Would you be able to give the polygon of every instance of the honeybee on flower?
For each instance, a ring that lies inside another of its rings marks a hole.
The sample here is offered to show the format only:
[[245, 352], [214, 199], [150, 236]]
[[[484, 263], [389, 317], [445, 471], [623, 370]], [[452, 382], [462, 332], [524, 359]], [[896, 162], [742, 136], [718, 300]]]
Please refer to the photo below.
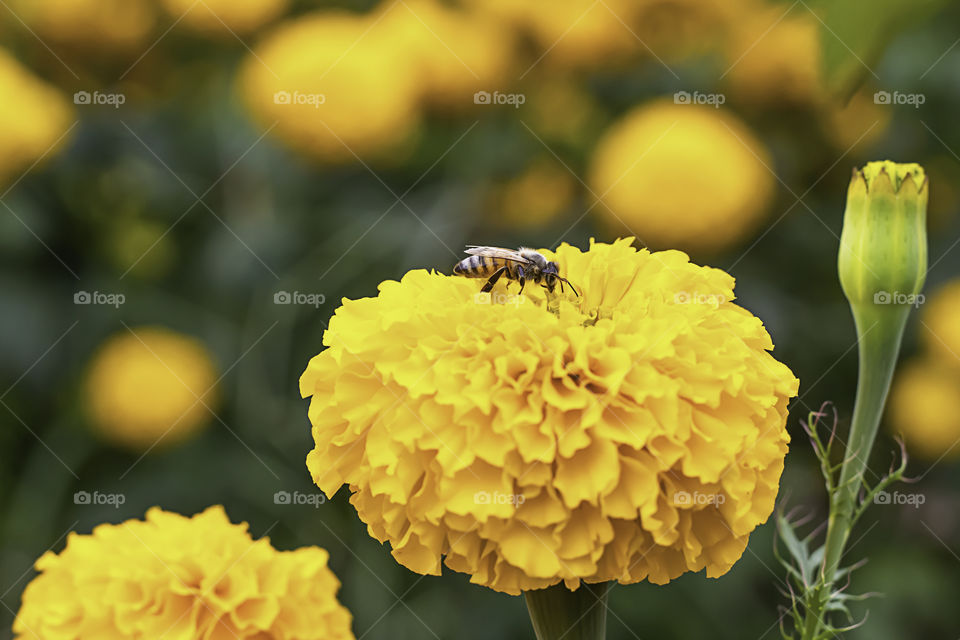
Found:
[[533, 249], [521, 247], [517, 251], [495, 247], [471, 245], [465, 250], [470, 257], [463, 259], [454, 266], [454, 274], [473, 278], [490, 277], [481, 289], [481, 293], [489, 293], [501, 276], [506, 275], [507, 279], [519, 282], [521, 293], [527, 280], [531, 280], [536, 284], [543, 282], [543, 287], [552, 294], [558, 282], [563, 293], [563, 283], [567, 284], [578, 297], [578, 292], [568, 279], [559, 275], [559, 267], [557, 263], [549, 260], [541, 253]]

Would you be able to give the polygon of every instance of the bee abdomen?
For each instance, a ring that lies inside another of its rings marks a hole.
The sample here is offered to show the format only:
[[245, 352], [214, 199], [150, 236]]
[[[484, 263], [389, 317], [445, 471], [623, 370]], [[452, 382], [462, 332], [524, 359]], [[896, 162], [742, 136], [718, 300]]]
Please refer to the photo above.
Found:
[[468, 277], [483, 277], [492, 274], [498, 267], [496, 258], [475, 255], [464, 259], [455, 265], [453, 270], [454, 274], [461, 275]]

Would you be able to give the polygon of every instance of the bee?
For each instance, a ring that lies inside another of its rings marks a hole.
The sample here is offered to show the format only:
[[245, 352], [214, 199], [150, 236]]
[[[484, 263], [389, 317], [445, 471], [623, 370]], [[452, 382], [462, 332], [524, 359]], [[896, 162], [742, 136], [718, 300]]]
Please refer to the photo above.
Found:
[[537, 284], [542, 284], [551, 294], [559, 282], [562, 293], [565, 282], [578, 297], [580, 295], [569, 280], [559, 275], [559, 267], [557, 263], [549, 260], [541, 253], [533, 249], [522, 247], [515, 251], [498, 247], [469, 245], [465, 252], [470, 255], [455, 265], [453, 269], [454, 274], [472, 278], [489, 277], [481, 290], [485, 293], [490, 292], [498, 280], [504, 275], [510, 280], [514, 280], [520, 283], [521, 293], [527, 280], [531, 280]]

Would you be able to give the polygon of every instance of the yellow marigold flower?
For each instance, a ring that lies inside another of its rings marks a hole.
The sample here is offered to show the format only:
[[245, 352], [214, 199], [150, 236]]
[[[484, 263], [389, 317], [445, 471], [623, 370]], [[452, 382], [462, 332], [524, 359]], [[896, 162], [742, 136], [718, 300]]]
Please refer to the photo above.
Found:
[[194, 0], [161, 0], [163, 4], [171, 16], [176, 19], [182, 17], [182, 23], [192, 28], [202, 31], [230, 35], [231, 31], [237, 33], [246, 33], [254, 30], [282, 14], [288, 8], [289, 0], [205, 0], [199, 3]]
[[941, 286], [931, 294], [929, 301], [924, 305], [922, 334], [928, 350], [944, 363], [960, 369], [960, 320], [960, 279], [954, 279]]
[[819, 24], [816, 17], [802, 7], [792, 11], [778, 4], [764, 8], [757, 8], [741, 15], [731, 31], [726, 78], [734, 91], [752, 101], [763, 104], [781, 102], [806, 104], [815, 103], [821, 99]]
[[368, 32], [373, 25], [370, 17], [330, 11], [324, 11], [300, 17], [278, 27], [266, 36], [245, 63], [242, 73], [242, 88], [246, 102], [255, 117], [293, 148], [325, 160], [353, 162], [356, 156], [385, 155], [388, 150], [396, 150], [415, 133], [419, 125], [418, 88], [415, 75], [408, 62], [387, 47], [384, 39]]
[[203, 344], [189, 337], [158, 327], [145, 327], [119, 333], [107, 341], [93, 358], [86, 383], [87, 404], [94, 428], [107, 440], [135, 449], [147, 449], [155, 444], [170, 445], [188, 438], [209, 423], [216, 376], [216, 372], [209, 352]]
[[144, 43], [154, 26], [156, 19], [153, 3], [148, 0], [17, 0], [12, 4], [18, 16], [41, 37], [69, 45], [87, 49], [108, 50], [125, 50]]
[[4, 96], [0, 104], [0, 184], [18, 178], [20, 172], [27, 169], [36, 161], [54, 152], [53, 146], [64, 136], [71, 126], [71, 110], [65, 98], [55, 89], [36, 77], [4, 50], [0, 48], [0, 95]]
[[479, 294], [480, 281], [417, 270], [380, 285], [378, 297], [343, 301], [323, 338], [327, 349], [311, 360], [299, 383], [303, 397], [312, 396], [309, 412], [315, 446], [306, 459], [314, 480], [329, 496], [348, 483], [353, 504], [374, 538], [390, 542], [396, 561], [418, 573], [439, 575], [442, 555], [448, 568], [470, 574], [473, 582], [512, 594], [565, 582], [568, 587], [604, 581], [665, 583], [687, 571], [705, 570], [712, 577], [725, 573], [743, 553], [750, 532], [768, 517], [773, 507], [789, 438], [785, 426], [788, 399], [797, 392], [797, 378], [768, 352], [773, 346], [760, 320], [732, 302], [734, 278], [719, 270], [693, 265], [682, 252], [635, 250], [629, 237], [611, 244], [593, 243], [586, 253], [564, 243], [555, 254], [544, 252], [581, 291], [579, 299], [569, 292], [546, 305], [543, 289], [530, 282], [521, 297], [506, 293], [502, 279], [490, 296]]
[[290, 551], [277, 551], [266, 537], [253, 541], [245, 524], [232, 525], [222, 507], [216, 506], [189, 518], [154, 507], [147, 512], [145, 520], [129, 520], [119, 525], [102, 524], [89, 535], [69, 534], [66, 547], [59, 555], [49, 551], [35, 562], [39, 575], [27, 586], [13, 629], [18, 640], [85, 638], [101, 640], [156, 639], [262, 640], [266, 638], [309, 640], [352, 640], [350, 613], [335, 599], [340, 583], [327, 566], [328, 553], [319, 547], [305, 547]]
[[491, 91], [504, 88], [505, 79], [512, 56], [513, 43], [509, 34], [485, 14], [452, 9], [435, 0], [410, 0], [399, 3], [387, 3], [371, 18], [374, 22], [370, 36], [384, 38], [384, 47], [405, 61], [418, 76], [417, 83], [423, 96], [432, 103], [455, 108], [474, 107], [474, 93], [480, 90]]
[[678, 247], [689, 250], [716, 251], [730, 247], [754, 232], [767, 213], [774, 185], [767, 152], [743, 122], [720, 109], [660, 100], [634, 109], [612, 126], [600, 141], [593, 157], [589, 182], [600, 199], [597, 209], [614, 229], [622, 231], [625, 226], [649, 246]]
[[946, 455], [955, 457], [960, 454], [960, 371], [941, 362], [932, 359], [914, 362], [904, 366], [897, 372], [891, 392], [889, 404], [889, 416], [891, 429], [902, 436], [911, 453], [929, 460], [936, 460]]

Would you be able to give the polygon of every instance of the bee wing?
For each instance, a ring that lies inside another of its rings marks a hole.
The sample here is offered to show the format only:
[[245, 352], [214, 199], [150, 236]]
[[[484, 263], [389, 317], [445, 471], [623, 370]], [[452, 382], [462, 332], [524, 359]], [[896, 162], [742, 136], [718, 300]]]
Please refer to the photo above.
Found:
[[522, 256], [519, 252], [512, 250], [497, 247], [485, 246], [469, 245], [465, 251], [468, 255], [474, 255], [500, 258], [523, 263], [529, 263], [530, 261]]

